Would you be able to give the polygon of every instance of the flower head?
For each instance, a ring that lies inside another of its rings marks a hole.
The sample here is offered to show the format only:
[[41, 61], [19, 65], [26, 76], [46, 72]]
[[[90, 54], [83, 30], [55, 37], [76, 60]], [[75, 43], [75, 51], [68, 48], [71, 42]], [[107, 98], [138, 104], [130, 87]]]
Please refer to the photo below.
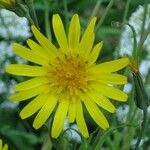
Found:
[[14, 44], [14, 50], [19, 56], [39, 65], [36, 65], [11, 64], [6, 68], [6, 72], [16, 75], [28, 76], [33, 78], [18, 84], [14, 87], [17, 92], [9, 98], [14, 101], [22, 101], [30, 98], [34, 98], [31, 101], [20, 113], [21, 118], [24, 119], [39, 111], [33, 123], [34, 128], [38, 129], [44, 124], [54, 110], [56, 110], [52, 126], [51, 134], [53, 138], [57, 138], [62, 130], [66, 116], [68, 116], [69, 123], [76, 122], [80, 131], [84, 137], [88, 137], [89, 135], [87, 127], [84, 119], [83, 110], [83, 103], [93, 119], [102, 129], [106, 130], [109, 126], [108, 122], [98, 106], [112, 113], [116, 110], [114, 106], [110, 101], [109, 98], [119, 101], [126, 101], [128, 96], [120, 90], [114, 87], [113, 84], [124, 84], [128, 81], [126, 77], [115, 72], [125, 67], [129, 62], [128, 58], [124, 58], [100, 64], [95, 63], [102, 48], [103, 42], [100, 42], [93, 47], [94, 39], [95, 38], [94, 29], [96, 21], [95, 16], [90, 22], [81, 39], [80, 38], [80, 23], [77, 13], [73, 16], [70, 23], [68, 35], [66, 35], [62, 21], [59, 15], [55, 13], [52, 20], [53, 28], [55, 36], [59, 45], [58, 49], [34, 26], [32, 26], [32, 31], [39, 44], [29, 39], [27, 41], [29, 48], [26, 48], [18, 44]]
[[6, 143], [3, 147], [3, 143], [1, 139], [0, 140], [0, 150], [8, 150], [8, 145]]

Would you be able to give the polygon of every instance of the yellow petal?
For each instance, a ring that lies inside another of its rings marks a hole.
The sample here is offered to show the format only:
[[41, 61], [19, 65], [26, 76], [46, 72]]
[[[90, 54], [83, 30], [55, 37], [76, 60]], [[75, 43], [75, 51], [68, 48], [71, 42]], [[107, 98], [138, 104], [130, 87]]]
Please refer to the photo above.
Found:
[[88, 95], [91, 100], [92, 100], [101, 107], [108, 111], [112, 113], [115, 112], [116, 108], [115, 107], [108, 99], [97, 92], [96, 93], [93, 89], [93, 91], [88, 92]]
[[83, 37], [86, 36], [87, 36], [91, 33], [95, 31], [94, 30], [97, 18], [95, 17], [93, 17], [88, 26], [85, 32], [84, 33]]
[[42, 57], [48, 61], [49, 61], [49, 60], [51, 57], [51, 55], [54, 55], [52, 52], [47, 49], [45, 49], [35, 42], [33, 40], [29, 39], [27, 41], [28, 46], [31, 48], [33, 53], [37, 54], [37, 55]]
[[50, 88], [49, 85], [41, 85], [41, 86], [33, 88], [28, 90], [22, 91], [18, 93], [16, 93], [10, 96], [9, 99], [13, 101], [22, 101], [33, 97], [40, 94], [49, 92]]
[[51, 134], [53, 138], [57, 138], [62, 130], [64, 125], [64, 123], [67, 113], [69, 105], [69, 101], [67, 100], [62, 100], [59, 104], [57, 110], [55, 114], [54, 119], [52, 126], [52, 132]]
[[3, 150], [8, 150], [8, 145], [6, 143], [2, 149]]
[[89, 113], [93, 119], [102, 129], [106, 130], [109, 126], [108, 122], [106, 118], [97, 106], [93, 101], [86, 97], [84, 100], [84, 103]]
[[127, 82], [127, 77], [119, 74], [112, 73], [108, 73], [104, 74], [106, 73], [103, 74], [101, 73], [96, 76], [98, 76], [97, 79], [99, 82], [107, 84], [126, 84]]
[[55, 107], [57, 103], [57, 97], [54, 96], [49, 94], [45, 100], [44, 99], [45, 103], [44, 106], [43, 106], [37, 115], [33, 123], [33, 127], [36, 129], [40, 128], [46, 121], [50, 116]]
[[39, 56], [31, 51], [30, 49], [26, 48], [19, 44], [15, 44], [17, 43], [13, 44], [13, 48], [16, 54], [25, 59], [27, 59], [27, 60], [37, 64], [43, 65], [47, 65], [48, 63], [49, 62], [45, 59], [44, 59], [40, 56]]
[[79, 45], [79, 48], [78, 48], [80, 52], [79, 53], [82, 57], [83, 55], [83, 58], [87, 59], [88, 56], [93, 46], [94, 40], [95, 37], [94, 32], [92, 33], [85, 38], [83, 40], [83, 37]]
[[68, 44], [66, 35], [62, 21], [59, 15], [58, 14], [54, 14], [56, 15], [53, 15], [52, 20], [52, 22], [54, 33], [59, 45], [62, 50], [62, 51], [67, 52], [68, 48]]
[[45, 94], [42, 94], [38, 96], [34, 99], [28, 104], [24, 107], [20, 113], [20, 117], [23, 119], [30, 117], [32, 115], [40, 109], [45, 103], [47, 99], [47, 94], [43, 95]]
[[88, 128], [87, 127], [84, 119], [82, 105], [80, 100], [78, 100], [77, 103], [76, 108], [77, 106], [76, 110], [77, 108], [76, 118], [76, 122], [80, 131], [85, 138], [88, 138], [89, 136]]
[[69, 123], [73, 123], [75, 121], [76, 115], [76, 103], [74, 102], [70, 102], [68, 113], [68, 119]]
[[17, 91], [19, 91], [31, 89], [39, 86], [44, 84], [49, 83], [49, 82], [48, 78], [44, 77], [36, 77], [32, 79], [30, 79], [28, 80], [20, 83], [14, 86], [14, 89]]
[[99, 55], [103, 45], [103, 42], [99, 42], [99, 43], [95, 45], [93, 49], [87, 59], [89, 65], [90, 65], [96, 62], [97, 59]]
[[91, 87], [105, 96], [111, 98], [115, 100], [124, 102], [127, 101], [128, 95], [120, 90], [111, 86], [100, 84], [96, 84], [96, 82], [93, 86], [92, 84]]
[[72, 18], [71, 22], [70, 23], [68, 36], [69, 48], [74, 51], [76, 50], [79, 44], [80, 36], [80, 29], [81, 31], [80, 26], [79, 18], [77, 14], [75, 14]]
[[125, 67], [129, 64], [129, 59], [127, 58], [123, 58], [119, 59], [103, 63], [100, 64], [93, 67], [92, 66], [90, 70], [96, 73], [97, 72], [115, 72]]
[[0, 150], [2, 149], [2, 140], [0, 138]]
[[38, 76], [42, 76], [46, 75], [47, 72], [46, 71], [43, 67], [35, 66], [26, 65], [22, 64], [11, 64], [6, 67], [6, 72], [10, 73], [11, 74], [25, 76], [31, 76], [29, 77]]
[[57, 48], [42, 34], [35, 26], [32, 26], [31, 29], [34, 35], [37, 40], [41, 45], [41, 46], [47, 50], [47, 52], [51, 51], [52, 52], [55, 54], [57, 52]]
[[79, 49], [78, 47], [79, 54], [81, 54], [85, 56], [86, 58], [90, 52], [92, 48], [95, 36], [94, 33], [94, 29], [96, 21], [96, 17], [94, 17], [89, 24], [85, 32], [84, 33], [84, 34], [79, 45]]

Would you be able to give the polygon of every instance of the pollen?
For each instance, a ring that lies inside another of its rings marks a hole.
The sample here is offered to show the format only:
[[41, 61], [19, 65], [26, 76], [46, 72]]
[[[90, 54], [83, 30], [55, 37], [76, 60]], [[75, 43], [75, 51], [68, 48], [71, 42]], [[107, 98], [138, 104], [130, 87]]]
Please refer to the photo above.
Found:
[[87, 81], [87, 76], [86, 67], [86, 63], [83, 61], [77, 56], [77, 57], [68, 56], [64, 55], [66, 56], [62, 59], [57, 58], [54, 69], [53, 68], [52, 74], [54, 78], [54, 82], [56, 83], [57, 87], [59, 87], [63, 89], [63, 91], [70, 91], [70, 89], [83, 90], [85, 87], [86, 89]]

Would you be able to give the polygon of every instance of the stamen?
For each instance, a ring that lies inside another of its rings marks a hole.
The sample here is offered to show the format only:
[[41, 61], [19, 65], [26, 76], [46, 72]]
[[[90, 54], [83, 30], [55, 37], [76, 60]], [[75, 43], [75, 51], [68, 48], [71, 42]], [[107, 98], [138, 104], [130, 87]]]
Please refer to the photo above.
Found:
[[87, 84], [87, 77], [86, 66], [85, 62], [84, 62], [78, 58], [79, 55], [76, 56], [78, 57], [73, 57], [65, 54], [64, 56], [64, 60], [62, 62], [58, 56], [56, 59], [57, 65], [56, 65], [51, 73], [54, 79], [54, 83], [56, 84], [57, 82], [58, 88], [59, 86], [61, 90], [59, 91], [66, 91], [67, 93], [71, 93], [68, 95], [72, 96], [71, 95], [75, 94], [75, 89], [78, 90], [83, 90], [85, 91]]

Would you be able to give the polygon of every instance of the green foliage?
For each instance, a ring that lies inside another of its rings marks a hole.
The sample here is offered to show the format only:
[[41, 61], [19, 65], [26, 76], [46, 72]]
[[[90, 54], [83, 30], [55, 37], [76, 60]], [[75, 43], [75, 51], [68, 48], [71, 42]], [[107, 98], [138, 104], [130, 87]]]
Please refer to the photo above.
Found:
[[[49, 121], [46, 125], [47, 129], [43, 126], [40, 130], [36, 131], [32, 128], [32, 123], [30, 119], [22, 120], [20, 119], [19, 115], [21, 104], [10, 107], [11, 104], [5, 105], [8, 101], [9, 92], [2, 92], [1, 93], [2, 89], [0, 89], [0, 136], [9, 146], [10, 150], [55, 150], [74, 150], [78, 149], [83, 150], [98, 150], [102, 149], [111, 150], [128, 150], [133, 148], [138, 135], [142, 120], [142, 112], [136, 108], [135, 104], [133, 100], [133, 88], [129, 93], [129, 101], [125, 104], [123, 103], [119, 106], [115, 103], [116, 106], [123, 108], [128, 105], [128, 109], [127, 113], [122, 116], [126, 118], [124, 123], [123, 118], [120, 121], [116, 115], [121, 115], [120, 112], [112, 115], [106, 115], [109, 119], [110, 124], [111, 128], [105, 132], [98, 129], [91, 119], [87, 114], [86, 109], [85, 111], [88, 127], [90, 131], [90, 139], [85, 139], [81, 136], [82, 142], [80, 142], [80, 135], [78, 135], [78, 140], [73, 138], [73, 133], [77, 132], [70, 131], [71, 135], [66, 132], [61, 135], [59, 139], [55, 140], [50, 137], [49, 132], [50, 128]], [[82, 29], [82, 33], [88, 23], [94, 8], [98, 1], [98, 0], [53, 0], [45, 0], [46, 2], [39, 0], [34, 0], [34, 7], [36, 11], [38, 21], [41, 32], [48, 36], [52, 39], [52, 41], [56, 42], [52, 31], [51, 18], [54, 13], [59, 13], [64, 20], [64, 24], [67, 26], [68, 21], [74, 13], [78, 13], [80, 17]], [[98, 60], [98, 62], [114, 59], [114, 57], [120, 57], [119, 52], [120, 43], [121, 35], [124, 25], [122, 24], [124, 11], [126, 6], [127, 0], [114, 0], [112, 7], [108, 11], [100, 27], [97, 29], [95, 42], [103, 40], [104, 44], [103, 50], [101, 54], [101, 59]], [[150, 118], [148, 115], [148, 120], [143, 139], [143, 143], [140, 144], [140, 149], [146, 150], [150, 149]], [[131, 15], [139, 6], [144, 4], [144, 0], [131, 0], [126, 18], [127, 22]], [[12, 77], [0, 69], [0, 82], [6, 83], [5, 84], [7, 91], [9, 91], [11, 85]], [[103, 16], [110, 1], [111, 0], [102, 0], [99, 8], [95, 14], [98, 18], [98, 22]], [[16, 63], [16, 56], [6, 57], [4, 61], [0, 63], [0, 68], [4, 68], [7, 63]], [[145, 90], [150, 89], [150, 70], [145, 79], [146, 84]], [[18, 41], [25, 44], [26, 46], [25, 39], [19, 37], [14, 39], [10, 36], [11, 41]], [[7, 39], [0, 36], [0, 42], [10, 42], [9, 38]], [[148, 54], [145, 52], [143, 52], [144, 55], [141, 59], [141, 61], [145, 59]], [[16, 78], [14, 82], [17, 82], [25, 78]], [[129, 73], [126, 74], [129, 76], [129, 83], [133, 83], [130, 81], [132, 80]], [[66, 7], [65, 2], [67, 2], [67, 10]], [[0, 15], [0, 23], [2, 19]], [[35, 19], [33, 15], [32, 21]], [[48, 13], [46, 16], [46, 10]], [[140, 93], [136, 93], [136, 97], [137, 95]], [[47, 5], [47, 10], [45, 8]], [[139, 95], [137, 99], [140, 97]]]

